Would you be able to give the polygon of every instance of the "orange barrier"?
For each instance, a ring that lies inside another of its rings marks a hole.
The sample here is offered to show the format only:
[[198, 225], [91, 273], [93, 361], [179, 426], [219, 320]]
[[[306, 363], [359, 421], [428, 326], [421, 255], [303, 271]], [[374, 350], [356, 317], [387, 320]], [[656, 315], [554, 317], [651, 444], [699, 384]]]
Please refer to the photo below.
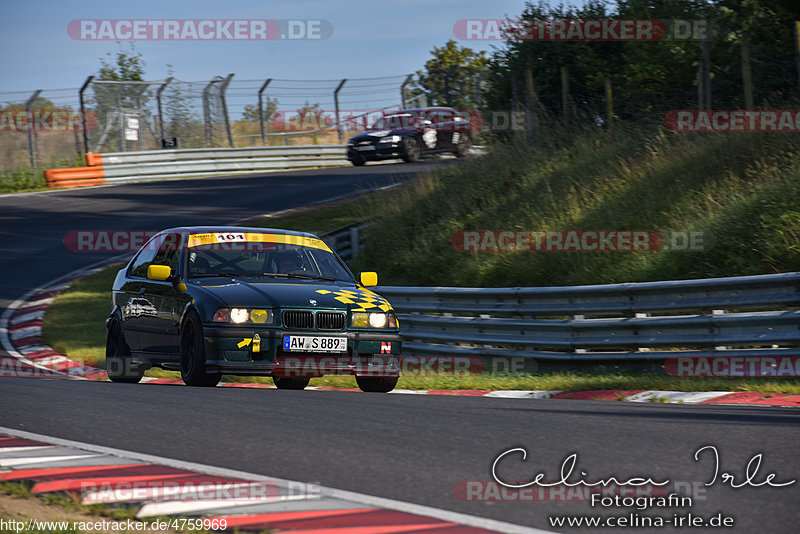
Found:
[[96, 185], [101, 185], [106, 183], [104, 170], [102, 166], [94, 166], [92, 167], [87, 167], [56, 169], [45, 170], [44, 173], [47, 185], [51, 188], [69, 188]]
[[87, 166], [98, 166], [102, 165], [102, 154], [98, 153], [87, 153], [86, 156]]

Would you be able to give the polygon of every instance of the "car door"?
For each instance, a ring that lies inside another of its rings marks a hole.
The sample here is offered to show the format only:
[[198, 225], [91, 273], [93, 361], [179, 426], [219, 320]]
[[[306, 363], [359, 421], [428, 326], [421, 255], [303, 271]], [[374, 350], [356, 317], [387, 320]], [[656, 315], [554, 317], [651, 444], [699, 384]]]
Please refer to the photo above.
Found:
[[147, 268], [153, 261], [163, 239], [163, 235], [156, 235], [141, 249], [131, 263], [127, 272], [126, 281], [120, 289], [119, 294], [115, 296], [115, 303], [119, 308], [125, 340], [132, 351], [140, 352], [142, 348], [142, 341], [141, 336], [145, 314], [151, 305], [144, 297]]
[[454, 112], [447, 110], [438, 110], [433, 115], [432, 121], [437, 133], [437, 137], [436, 150], [443, 151], [450, 151], [452, 147]]
[[145, 279], [142, 284], [141, 298], [143, 307], [141, 311], [139, 327], [142, 352], [154, 355], [164, 355], [171, 359], [178, 355], [179, 348], [180, 314], [182, 307], [182, 292], [178, 289], [176, 281], [180, 276], [180, 268], [182, 244], [182, 237], [180, 233], [166, 233], [150, 265], [162, 265], [169, 266], [175, 279], [162, 281]]

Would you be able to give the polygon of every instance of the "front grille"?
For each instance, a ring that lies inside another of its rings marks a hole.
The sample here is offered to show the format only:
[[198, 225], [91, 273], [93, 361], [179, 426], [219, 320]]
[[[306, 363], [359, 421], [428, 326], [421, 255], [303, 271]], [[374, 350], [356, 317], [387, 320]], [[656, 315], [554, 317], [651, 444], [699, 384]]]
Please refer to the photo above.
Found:
[[344, 313], [338, 312], [318, 312], [316, 315], [316, 325], [318, 330], [344, 330], [346, 323], [346, 317]]
[[310, 311], [283, 311], [283, 321], [284, 327], [294, 329], [313, 329], [314, 324], [313, 313]]

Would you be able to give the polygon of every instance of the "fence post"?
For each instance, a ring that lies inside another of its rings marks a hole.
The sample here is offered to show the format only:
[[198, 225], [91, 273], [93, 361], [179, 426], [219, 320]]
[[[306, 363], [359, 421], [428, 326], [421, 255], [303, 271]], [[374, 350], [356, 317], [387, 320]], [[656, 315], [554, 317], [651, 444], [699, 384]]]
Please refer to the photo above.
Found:
[[538, 129], [538, 123], [537, 116], [535, 112], [534, 102], [536, 99], [534, 81], [532, 71], [529, 67], [526, 71], [526, 119], [528, 140], [529, 144], [533, 144], [535, 134], [534, 131]]
[[745, 32], [741, 37], [741, 51], [742, 73], [744, 92], [745, 110], [751, 110], [754, 108], [754, 103], [752, 79], [749, 44], [749, 38]]
[[606, 79], [604, 83], [605, 94], [606, 104], [607, 126], [609, 130], [613, 129], [614, 125], [614, 115], [613, 94], [612, 85], [610, 80]]
[[446, 100], [446, 104], [449, 108], [452, 106], [451, 91], [450, 84], [450, 80], [457, 65], [451, 65], [448, 69], [445, 78], [445, 85], [444, 87]]
[[800, 21], [795, 21], [795, 42], [796, 46], [795, 53], [795, 59], [797, 71], [798, 79], [798, 86], [800, 86]]
[[84, 95], [85, 90], [94, 79], [94, 76], [89, 76], [86, 80], [79, 91], [79, 98], [82, 117], [84, 153], [88, 153], [89, 149], [88, 144], [88, 136], [86, 115]]
[[412, 82], [413, 78], [413, 74], [409, 74], [405, 80], [401, 85], [400, 91], [401, 95], [401, 104], [403, 109], [407, 108], [406, 104], [405, 89], [408, 84]]
[[258, 93], [258, 106], [260, 129], [261, 137], [262, 141], [262, 145], [266, 146], [266, 136], [264, 115], [263, 104], [263, 93], [272, 80], [273, 79], [269, 78], [263, 83]]
[[220, 92], [220, 98], [224, 121], [227, 135], [230, 147], [234, 149], [234, 144], [231, 127], [229, 119], [226, 101], [226, 90], [234, 75], [232, 72], [222, 82]]
[[562, 119], [565, 125], [570, 121], [569, 102], [569, 71], [568, 67], [564, 66], [560, 70], [561, 76], [562, 109]]
[[122, 110], [122, 104], [121, 102], [119, 85], [116, 85], [115, 96], [115, 101], [117, 113], [119, 120], [119, 151], [122, 152], [127, 151], [127, 146], [125, 138], [126, 115]]
[[701, 63], [702, 67], [703, 108], [707, 110], [711, 110], [711, 78], [710, 73], [711, 69], [710, 48], [710, 31], [707, 30], [702, 41], [702, 59]]
[[[163, 117], [161, 96], [163, 91], [171, 81], [174, 78], [168, 77], [160, 87], [156, 90], [157, 104], [158, 113], [159, 135], [162, 140], [165, 137], [164, 134]], [[159, 144], [161, 142], [159, 139]]]
[[[31, 169], [36, 169], [37, 150], [36, 133], [31, 123], [31, 127], [28, 130], [27, 134], [28, 140], [28, 147]], [[32, 95], [25, 103], [25, 111], [30, 115], [34, 101], [35, 101], [43, 90], [36, 90]]]
[[208, 94], [214, 83], [216, 83], [222, 79], [220, 76], [215, 76], [205, 87], [202, 92], [203, 104], [204, 126], [206, 141], [206, 147], [212, 147], [212, 132], [210, 107], [208, 101]]
[[343, 141], [343, 133], [340, 122], [340, 113], [338, 95], [339, 92], [345, 83], [346, 83], [347, 79], [342, 79], [334, 91], [333, 96], [334, 96], [335, 114], [336, 125], [337, 125], [338, 138], [340, 145]]

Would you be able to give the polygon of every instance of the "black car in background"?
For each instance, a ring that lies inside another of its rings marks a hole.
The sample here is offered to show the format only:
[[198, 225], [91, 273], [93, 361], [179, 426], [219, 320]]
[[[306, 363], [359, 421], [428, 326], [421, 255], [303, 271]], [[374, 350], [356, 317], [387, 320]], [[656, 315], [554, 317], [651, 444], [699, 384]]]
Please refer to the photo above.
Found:
[[273, 229], [234, 227], [184, 227], [165, 230], [154, 236], [118, 274], [112, 287], [112, 309], [107, 321], [106, 370], [113, 382], [139, 382], [149, 367], [180, 371], [183, 381], [189, 386], [215, 386], [223, 374], [261, 376], [271, 376], [278, 389], [304, 389], [312, 377], [333, 374], [352, 374], [363, 391], [387, 392], [394, 388], [399, 375], [399, 358], [402, 345], [396, 316], [389, 302], [367, 288], [378, 284], [375, 272], [362, 273], [358, 282], [341, 259], [321, 239], [311, 234]]
[[371, 129], [349, 139], [347, 147], [347, 159], [355, 166], [363, 165], [368, 161], [375, 161], [399, 158], [406, 162], [415, 162], [424, 154], [452, 153], [459, 157], [466, 156], [472, 143], [472, 133], [469, 121], [466, 116], [449, 107], [429, 107], [403, 110], [386, 114], [372, 125]]

